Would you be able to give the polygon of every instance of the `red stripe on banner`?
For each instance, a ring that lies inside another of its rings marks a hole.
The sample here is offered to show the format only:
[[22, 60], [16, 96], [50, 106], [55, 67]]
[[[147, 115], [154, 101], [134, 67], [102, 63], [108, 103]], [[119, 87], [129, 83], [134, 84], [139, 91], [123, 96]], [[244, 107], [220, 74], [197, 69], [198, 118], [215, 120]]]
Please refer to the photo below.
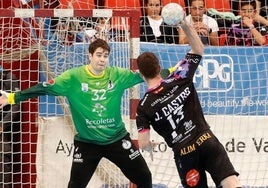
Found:
[[15, 15], [15, 11], [12, 9], [0, 9], [0, 17], [14, 17]]
[[54, 9], [37, 9], [39, 10], [35, 10], [34, 13], [35, 17], [54, 17]]
[[92, 17], [93, 13], [93, 12], [92, 8], [91, 10], [83, 9], [77, 10], [79, 9], [74, 9], [74, 16], [77, 17], [75, 16], [82, 17]]

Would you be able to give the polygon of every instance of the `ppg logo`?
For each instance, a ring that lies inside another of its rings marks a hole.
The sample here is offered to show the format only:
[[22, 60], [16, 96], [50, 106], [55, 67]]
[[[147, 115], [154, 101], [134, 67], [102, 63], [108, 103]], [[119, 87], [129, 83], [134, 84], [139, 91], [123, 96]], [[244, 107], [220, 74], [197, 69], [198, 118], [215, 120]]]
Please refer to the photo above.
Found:
[[194, 81], [196, 88], [198, 92], [225, 92], [230, 90], [233, 86], [234, 81], [233, 78], [233, 62], [232, 58], [228, 55], [224, 54], [213, 55], [209, 54], [211, 55], [204, 55], [202, 60], [196, 72], [194, 77]]

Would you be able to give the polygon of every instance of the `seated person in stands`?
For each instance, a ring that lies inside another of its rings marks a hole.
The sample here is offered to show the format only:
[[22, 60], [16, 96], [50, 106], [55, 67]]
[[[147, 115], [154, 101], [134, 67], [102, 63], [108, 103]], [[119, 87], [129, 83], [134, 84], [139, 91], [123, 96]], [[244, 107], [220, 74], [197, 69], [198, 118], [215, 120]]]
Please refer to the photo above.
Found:
[[[94, 41], [98, 38], [100, 38], [106, 41], [107, 42], [122, 42], [126, 40], [125, 36], [126, 36], [125, 31], [119, 28], [113, 27], [112, 28], [111, 22], [111, 18], [104, 17], [100, 17], [93, 20], [88, 20], [87, 22], [88, 25], [89, 23], [94, 26], [87, 28], [89, 29], [85, 28], [83, 32], [79, 33], [78, 38], [77, 36], [76, 42], [83, 42], [85, 34], [86, 42], [90, 43]], [[81, 26], [84, 27], [86, 26]]]
[[[261, 16], [266, 18], [267, 20], [268, 18], [268, 2], [265, 0], [252, 0], [250, 1], [255, 1], [256, 3], [256, 13], [261, 15]], [[230, 0], [230, 3], [232, 11], [235, 15], [238, 15], [239, 13], [239, 7], [240, 1], [243, 2], [240, 0]]]
[[113, 28], [111, 25], [111, 18], [110, 18], [100, 17], [102, 18], [98, 18], [97, 25], [96, 24], [95, 29], [97, 32], [96, 37], [99, 38], [100, 38], [108, 42], [109, 41], [115, 41], [119, 42], [120, 41], [124, 41], [125, 39], [124, 31], [118, 28]]
[[[204, 0], [190, 0], [190, 14], [186, 16], [185, 20], [189, 23], [193, 25], [194, 28], [199, 35], [204, 45], [209, 45], [218, 46], [219, 44], [219, 40], [218, 33], [219, 29], [217, 21], [213, 18], [206, 15], [205, 13], [206, 11], [205, 4]], [[179, 29], [179, 37], [180, 35], [179, 42], [181, 44], [188, 44], [188, 40], [185, 33], [184, 33], [182, 29]]]
[[232, 25], [227, 35], [227, 39], [226, 44], [229, 45], [246, 46], [261, 45], [265, 45], [267, 39], [266, 38], [268, 35], [268, 20], [263, 17], [256, 12], [256, 2], [254, 1], [244, 1], [242, 2], [241, 3], [241, 7], [239, 11], [241, 16], [241, 21], [240, 19], [238, 23], [232, 24]]
[[144, 0], [145, 16], [143, 16], [140, 20], [140, 41], [149, 42], [163, 43], [178, 44], [179, 40], [178, 32], [176, 26], [169, 26], [164, 23], [162, 18], [161, 15], [162, 4], [162, 0]]

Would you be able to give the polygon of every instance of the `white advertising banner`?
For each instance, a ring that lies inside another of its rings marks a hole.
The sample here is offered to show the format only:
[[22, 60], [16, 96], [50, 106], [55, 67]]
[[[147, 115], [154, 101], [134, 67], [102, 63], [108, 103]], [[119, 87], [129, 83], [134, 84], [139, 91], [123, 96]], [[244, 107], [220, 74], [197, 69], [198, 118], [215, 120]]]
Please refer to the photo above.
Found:
[[[243, 185], [248, 186], [267, 186], [268, 174], [267, 168], [268, 166], [268, 130], [267, 128], [268, 116], [206, 116], [206, 118], [216, 136], [217, 136], [227, 151], [236, 169], [240, 174], [240, 179]], [[68, 183], [73, 149], [73, 132], [70, 126], [66, 125], [63, 117], [50, 117], [48, 118], [39, 118], [39, 128], [37, 154], [37, 178], [38, 188], [47, 188], [51, 187], [66, 188]], [[163, 187], [178, 187], [180, 182], [173, 158], [173, 152], [167, 146], [161, 137], [152, 131], [151, 138], [158, 143], [153, 153], [154, 159], [152, 162], [148, 153], [142, 151], [143, 154], [152, 172], [154, 184], [163, 185]], [[95, 188], [102, 187], [103, 183], [98, 176], [94, 175], [93, 179], [90, 182], [88, 187], [93, 187]], [[209, 179], [209, 184], [213, 186], [213, 183], [208, 175]]]

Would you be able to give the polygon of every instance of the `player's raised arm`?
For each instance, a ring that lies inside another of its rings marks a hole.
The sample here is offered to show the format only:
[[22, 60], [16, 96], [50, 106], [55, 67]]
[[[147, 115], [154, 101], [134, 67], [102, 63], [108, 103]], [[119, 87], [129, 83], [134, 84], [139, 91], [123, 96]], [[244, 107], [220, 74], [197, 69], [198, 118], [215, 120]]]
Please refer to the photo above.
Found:
[[204, 50], [204, 46], [200, 38], [197, 33], [190, 24], [185, 21], [185, 18], [180, 24], [180, 26], [184, 32], [187, 36], [189, 43], [189, 44], [191, 47], [190, 53], [201, 55], [202, 55]]

